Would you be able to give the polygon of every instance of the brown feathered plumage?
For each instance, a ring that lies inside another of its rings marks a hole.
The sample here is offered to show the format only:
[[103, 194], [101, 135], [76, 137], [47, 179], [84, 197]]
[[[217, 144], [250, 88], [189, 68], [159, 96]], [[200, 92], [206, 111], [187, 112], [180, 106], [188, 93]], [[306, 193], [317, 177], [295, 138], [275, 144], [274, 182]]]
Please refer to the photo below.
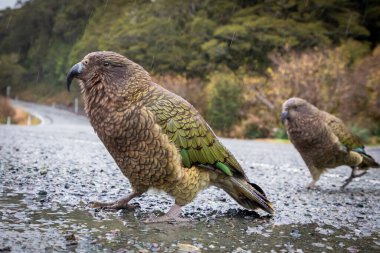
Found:
[[364, 151], [364, 146], [361, 142], [344, 124], [340, 119], [324, 111], [320, 110], [306, 101], [300, 98], [291, 98], [284, 103], [281, 117], [287, 131], [289, 138], [301, 155], [309, 169], [313, 179], [308, 188], [314, 188], [316, 182], [327, 168], [334, 168], [343, 165], [347, 165], [352, 168], [352, 172], [350, 176], [342, 187], [345, 187], [354, 177], [358, 177], [366, 173], [358, 174], [355, 173], [357, 169], [368, 170], [366, 169], [379, 167], [379, 164], [369, 155]]
[[201, 116], [187, 101], [163, 88], [152, 81], [149, 75], [142, 67], [119, 54], [112, 52], [95, 52], [88, 55], [79, 63], [73, 66], [68, 76], [69, 85], [74, 77], [82, 80], [80, 84], [85, 104], [85, 109], [93, 127], [123, 173], [129, 180], [133, 189], [133, 194], [115, 203], [96, 203], [96, 206], [111, 208], [122, 208], [127, 206], [130, 199], [145, 192], [150, 188], [163, 190], [175, 198], [175, 204], [166, 216], [155, 221], [165, 221], [169, 219], [179, 220], [180, 207], [192, 201], [197, 193], [211, 184], [222, 188], [243, 206], [250, 209], [261, 208], [270, 213], [274, 213], [271, 205], [261, 188], [249, 182], [241, 167], [234, 157], [219, 141], [213, 132]]

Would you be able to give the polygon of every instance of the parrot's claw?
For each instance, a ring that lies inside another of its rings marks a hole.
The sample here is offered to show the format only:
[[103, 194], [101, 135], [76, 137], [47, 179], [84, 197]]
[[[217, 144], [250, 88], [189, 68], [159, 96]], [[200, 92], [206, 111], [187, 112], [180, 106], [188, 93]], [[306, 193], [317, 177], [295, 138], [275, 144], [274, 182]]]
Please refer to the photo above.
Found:
[[313, 180], [313, 181], [305, 187], [309, 190], [315, 190], [317, 186], [316, 185], [316, 181]]
[[153, 215], [144, 221], [144, 223], [148, 224], [151, 223], [174, 223], [185, 222], [189, 222], [192, 220], [190, 219], [181, 217], [181, 206], [177, 205], [173, 205], [168, 212], [164, 215], [160, 217], [156, 217]]
[[340, 188], [342, 191], [353, 179], [354, 178], [350, 176], [349, 178], [344, 181], [344, 183]]
[[134, 192], [129, 195], [128, 196], [114, 202], [110, 202], [106, 203], [102, 202], [98, 202], [94, 201], [95, 202], [90, 202], [91, 207], [94, 208], [112, 210], [117, 210], [124, 209], [133, 210], [138, 207], [138, 204], [133, 205], [129, 204], [129, 201], [135, 197], [142, 195]]

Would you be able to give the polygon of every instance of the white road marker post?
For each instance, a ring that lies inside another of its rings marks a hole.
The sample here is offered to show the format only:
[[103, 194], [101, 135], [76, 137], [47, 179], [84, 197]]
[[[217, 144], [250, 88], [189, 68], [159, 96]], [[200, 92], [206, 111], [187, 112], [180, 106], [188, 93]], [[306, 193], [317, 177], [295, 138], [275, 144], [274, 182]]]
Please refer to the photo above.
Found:
[[74, 111], [77, 115], [78, 113], [78, 98], [75, 98], [74, 103]]
[[31, 124], [31, 115], [28, 115], [27, 121], [27, 125], [30, 126]]
[[11, 86], [8, 85], [6, 88], [6, 97], [8, 97], [9, 99], [11, 92]]

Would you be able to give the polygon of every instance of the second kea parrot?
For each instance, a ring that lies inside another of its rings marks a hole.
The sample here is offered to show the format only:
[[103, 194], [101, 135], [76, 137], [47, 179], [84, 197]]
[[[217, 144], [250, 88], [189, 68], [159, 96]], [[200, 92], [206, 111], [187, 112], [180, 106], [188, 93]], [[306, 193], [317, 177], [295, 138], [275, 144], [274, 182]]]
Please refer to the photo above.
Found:
[[[308, 186], [308, 188], [315, 188], [321, 174], [328, 168], [335, 168], [342, 165], [346, 165], [351, 167], [352, 173], [342, 186], [342, 188], [346, 187], [354, 178], [364, 175], [369, 168], [379, 168], [380, 166], [365, 150], [363, 143], [349, 130], [341, 120], [333, 115], [319, 109], [301, 98], [293, 97], [283, 103], [281, 118], [286, 128], [289, 138], [301, 155], [307, 166], [312, 176], [313, 180]], [[364, 171], [358, 174], [357, 170]]]

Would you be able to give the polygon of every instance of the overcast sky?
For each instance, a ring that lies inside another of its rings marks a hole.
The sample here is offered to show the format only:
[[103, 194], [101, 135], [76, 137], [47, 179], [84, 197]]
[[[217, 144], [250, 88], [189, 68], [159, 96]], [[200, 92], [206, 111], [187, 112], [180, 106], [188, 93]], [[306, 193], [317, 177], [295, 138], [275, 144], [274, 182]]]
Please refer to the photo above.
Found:
[[14, 6], [17, 1], [18, 0], [0, 0], [0, 10], [3, 9], [7, 8], [8, 7], [14, 7]]

